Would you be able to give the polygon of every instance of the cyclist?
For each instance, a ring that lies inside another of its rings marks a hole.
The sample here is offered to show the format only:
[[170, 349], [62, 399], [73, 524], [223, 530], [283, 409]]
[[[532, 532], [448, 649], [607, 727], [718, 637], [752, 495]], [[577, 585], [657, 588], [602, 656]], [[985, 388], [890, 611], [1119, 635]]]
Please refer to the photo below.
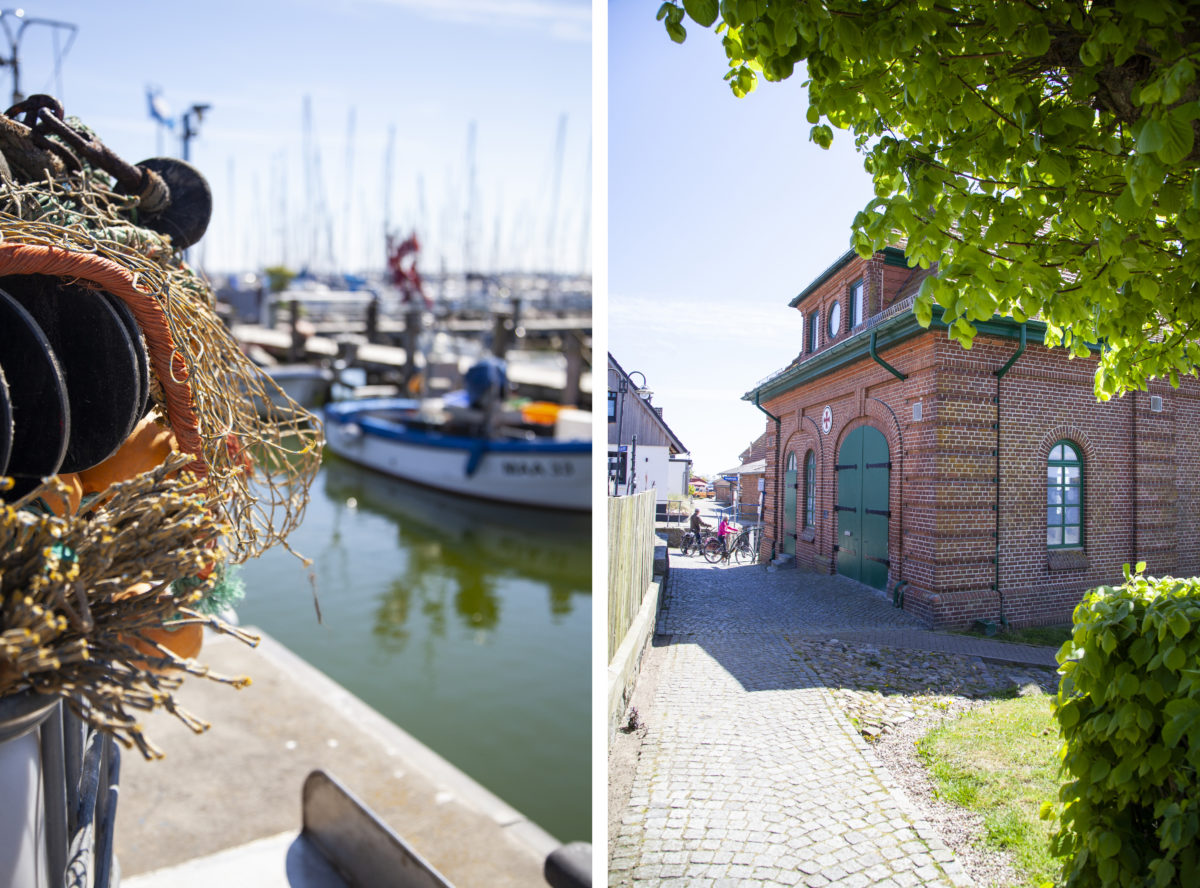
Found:
[[711, 529], [711, 525], [704, 522], [700, 516], [700, 511], [697, 507], [690, 518], [690, 528], [696, 551], [700, 551], [702, 540], [702, 529]]
[[728, 552], [727, 538], [733, 528], [726, 515], [722, 515], [718, 525], [717, 534], [720, 540], [722, 549], [722, 556], [727, 558]]

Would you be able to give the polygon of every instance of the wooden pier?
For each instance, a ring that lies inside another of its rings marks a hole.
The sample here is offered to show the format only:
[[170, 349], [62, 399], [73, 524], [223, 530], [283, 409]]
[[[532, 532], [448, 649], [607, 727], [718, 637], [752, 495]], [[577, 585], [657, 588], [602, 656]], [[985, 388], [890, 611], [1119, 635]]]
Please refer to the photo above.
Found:
[[[507, 367], [508, 378], [518, 391], [536, 399], [558, 401], [568, 385], [568, 375], [565, 369], [526, 362], [518, 358], [509, 360]], [[354, 364], [365, 369], [369, 374], [403, 370], [409, 366], [408, 350], [398, 346], [359, 342], [356, 346]], [[257, 346], [278, 359], [287, 360], [294, 344], [290, 331], [255, 325], [235, 325], [232, 329], [233, 336], [242, 344]], [[339, 343], [335, 339], [321, 335], [311, 335], [303, 339], [303, 359], [316, 364], [331, 363], [339, 357]], [[581, 400], [590, 405], [592, 389], [592, 373], [585, 371], [580, 374], [579, 385]], [[426, 370], [424, 356], [418, 351], [414, 356], [414, 366], [419, 370]]]

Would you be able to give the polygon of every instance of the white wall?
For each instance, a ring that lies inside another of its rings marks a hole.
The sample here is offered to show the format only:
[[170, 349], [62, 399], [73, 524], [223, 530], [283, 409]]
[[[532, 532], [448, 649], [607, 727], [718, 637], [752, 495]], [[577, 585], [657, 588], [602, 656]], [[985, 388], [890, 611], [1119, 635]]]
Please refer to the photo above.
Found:
[[669, 473], [669, 483], [667, 493], [671, 495], [686, 495], [688, 491], [692, 465], [690, 458], [681, 458], [677, 456], [675, 460], [670, 462]]
[[677, 463], [672, 463], [670, 459], [670, 448], [665, 446], [645, 446], [638, 443], [636, 450], [636, 492], [643, 492], [652, 488], [657, 491], [656, 502], [666, 502], [669, 494], [681, 492], [679, 488], [681, 476]]

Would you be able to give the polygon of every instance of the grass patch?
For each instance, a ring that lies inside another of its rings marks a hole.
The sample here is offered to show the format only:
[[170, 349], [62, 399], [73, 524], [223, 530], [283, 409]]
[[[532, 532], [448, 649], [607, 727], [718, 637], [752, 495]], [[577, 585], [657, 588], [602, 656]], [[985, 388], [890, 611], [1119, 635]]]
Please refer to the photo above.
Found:
[[[1059, 626], [1040, 626], [1017, 629], [1009, 628], [992, 637], [993, 640], [1058, 648], [1072, 637], [1073, 625], [1067, 624]], [[974, 629], [958, 630], [953, 634], [958, 634], [981, 638], [986, 637], [983, 633]]]
[[1046, 696], [1036, 695], [995, 702], [934, 729], [916, 744], [918, 752], [928, 768], [939, 797], [979, 814], [984, 821], [983, 845], [1008, 852], [1024, 885], [1037, 886], [1056, 877], [1060, 863], [1049, 853], [1049, 840], [1052, 824], [1039, 819], [1038, 812], [1043, 802], [1056, 800], [1059, 787], [1058, 768], [1059, 731]]
[[1069, 624], [1062, 626], [1039, 626], [1020, 629], [1010, 629], [999, 636], [1001, 640], [1026, 644], [1051, 646], [1057, 648], [1072, 637], [1073, 625]]

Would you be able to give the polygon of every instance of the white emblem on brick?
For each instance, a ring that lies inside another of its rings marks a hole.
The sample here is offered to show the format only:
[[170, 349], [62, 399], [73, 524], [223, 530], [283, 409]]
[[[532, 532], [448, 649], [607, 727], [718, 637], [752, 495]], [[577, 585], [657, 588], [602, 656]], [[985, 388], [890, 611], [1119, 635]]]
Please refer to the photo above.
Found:
[[827, 405], [822, 412], [821, 427], [824, 434], [828, 434], [832, 428], [833, 416], [831, 407]]

